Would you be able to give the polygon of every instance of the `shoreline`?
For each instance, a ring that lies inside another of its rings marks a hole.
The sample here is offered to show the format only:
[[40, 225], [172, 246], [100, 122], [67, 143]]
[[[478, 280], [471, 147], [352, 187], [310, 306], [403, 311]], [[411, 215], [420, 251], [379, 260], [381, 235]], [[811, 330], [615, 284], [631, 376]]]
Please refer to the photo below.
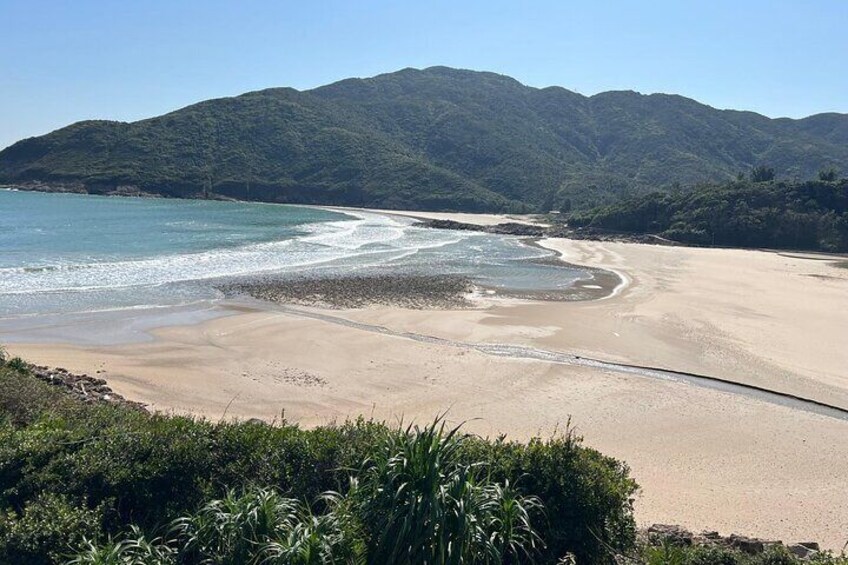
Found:
[[[505, 298], [487, 302], [484, 309], [413, 310], [389, 304], [331, 311], [299, 306], [309, 317], [257, 302], [243, 302], [240, 310], [194, 324], [158, 327], [146, 343], [103, 345], [12, 344], [10, 351], [40, 365], [68, 367], [74, 373], [100, 374], [117, 393], [164, 411], [208, 417], [276, 418], [284, 409], [288, 419], [308, 427], [363, 414], [380, 419], [426, 419], [449, 408], [451, 420], [469, 420], [469, 431], [493, 438], [505, 432], [514, 440], [546, 435], [571, 418], [588, 445], [628, 463], [643, 490], [636, 503], [638, 523], [678, 523], [695, 531], [707, 528], [781, 539], [821, 539], [825, 548], [841, 549], [848, 520], [848, 424], [843, 420], [674, 380], [640, 376], [604, 367], [489, 354], [486, 350], [505, 344], [519, 351], [566, 352], [578, 360], [604, 359], [612, 364], [665, 367], [681, 374], [708, 375], [743, 386], [766, 389], [848, 409], [848, 354], [837, 346], [848, 322], [848, 272], [824, 261], [759, 252], [584, 241], [549, 238], [538, 242], [570, 263], [617, 272], [622, 278], [609, 297], [601, 300], [548, 302]], [[480, 344], [483, 350], [455, 346], [450, 343]]]
[[[79, 183], [67, 183], [57, 182], [54, 187], [34, 186], [23, 184], [8, 184], [0, 186], [0, 190], [14, 192], [33, 192], [116, 198], [148, 198], [174, 200], [230, 202], [325, 209], [342, 213], [359, 211], [416, 219], [423, 223], [434, 222], [449, 222], [454, 224], [487, 228], [507, 224], [513, 224], [546, 228], [554, 226], [538, 219], [545, 214], [536, 213], [520, 214], [448, 211], [421, 211], [338, 205], [244, 200], [212, 194], [205, 198], [175, 196], [139, 191], [116, 191], [97, 193], [74, 188]], [[821, 257], [821, 260], [839, 261], [848, 258], [848, 253], [833, 253], [817, 250], [784, 248], [730, 247], [714, 245], [699, 245], [667, 239], [657, 235], [610, 231], [593, 228], [569, 228], [564, 224], [557, 230], [539, 235], [543, 239], [566, 239], [586, 241], [658, 245], [699, 249], [754, 251], [781, 254], [795, 254]], [[488, 232], [504, 235], [525, 235], [512, 233], [508, 227], [501, 231]], [[50, 183], [37, 183], [43, 185]]]

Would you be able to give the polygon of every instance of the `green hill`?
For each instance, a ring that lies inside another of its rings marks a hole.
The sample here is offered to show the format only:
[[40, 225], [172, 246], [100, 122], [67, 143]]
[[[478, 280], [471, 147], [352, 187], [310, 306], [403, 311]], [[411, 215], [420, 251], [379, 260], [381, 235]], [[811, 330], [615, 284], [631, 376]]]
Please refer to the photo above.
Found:
[[848, 115], [822, 114], [800, 120], [772, 119], [749, 112], [721, 111], [675, 95], [608, 92], [588, 97], [557, 87], [534, 89], [503, 75], [435, 67], [422, 70], [408, 69], [367, 79], [350, 79], [308, 91], [280, 88], [207, 101], [155, 118], [129, 123], [98, 121], [80, 122], [40, 137], [23, 140], [0, 152], [0, 183], [42, 185], [96, 193], [139, 191], [179, 197], [221, 197], [281, 202], [334, 204], [396, 208], [533, 211], [554, 208], [579, 208], [614, 201], [620, 197], [703, 181], [726, 181], [760, 163], [774, 167], [779, 178], [805, 178], [826, 167], [848, 170]]

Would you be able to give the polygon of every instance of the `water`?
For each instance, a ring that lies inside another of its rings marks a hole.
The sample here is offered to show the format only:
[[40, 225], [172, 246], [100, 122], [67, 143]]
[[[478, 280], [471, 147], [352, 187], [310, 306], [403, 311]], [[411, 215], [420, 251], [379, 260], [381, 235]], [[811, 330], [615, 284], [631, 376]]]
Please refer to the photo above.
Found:
[[38, 315], [101, 311], [119, 309], [182, 306], [221, 298], [216, 283], [259, 274], [275, 274], [281, 276], [323, 276], [385, 272], [465, 275], [484, 286], [522, 291], [551, 291], [565, 289], [578, 280], [592, 278], [587, 272], [537, 261], [552, 256], [548, 251], [524, 245], [517, 238], [416, 227], [412, 220], [369, 213], [343, 213], [307, 207], [209, 201], [119, 198], [0, 190], [0, 319]]

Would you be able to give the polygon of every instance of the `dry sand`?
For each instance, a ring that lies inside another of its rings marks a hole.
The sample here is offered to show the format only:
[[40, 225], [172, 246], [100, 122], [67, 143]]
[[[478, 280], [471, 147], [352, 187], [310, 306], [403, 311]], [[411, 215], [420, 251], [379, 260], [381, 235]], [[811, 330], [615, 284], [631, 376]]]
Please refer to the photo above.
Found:
[[[643, 489], [636, 506], [639, 523], [661, 522], [796, 541], [809, 538], [838, 549], [848, 538], [848, 422], [774, 405], [752, 398], [671, 382], [586, 368], [494, 357], [463, 347], [419, 341], [279, 311], [269, 306], [187, 326], [160, 328], [151, 343], [90, 347], [66, 345], [13, 345], [10, 350], [40, 364], [60, 365], [77, 372], [101, 372], [117, 392], [160, 409], [200, 414], [216, 419], [226, 416], [275, 418], [284, 410], [287, 419], [311, 426], [362, 414], [383, 418], [428, 418], [447, 409], [452, 420], [469, 420], [468, 429], [488, 436], [505, 432], [517, 439], [548, 434], [571, 418], [590, 446], [627, 461]], [[612, 297], [594, 302], [531, 303], [507, 300], [478, 310], [420, 311], [383, 307], [335, 311], [332, 316], [409, 332], [472, 342], [516, 343], [607, 359], [715, 375], [848, 407], [848, 270], [831, 266], [831, 261], [751, 251], [695, 249], [561, 240], [544, 242], [575, 263], [616, 269], [627, 281]]]

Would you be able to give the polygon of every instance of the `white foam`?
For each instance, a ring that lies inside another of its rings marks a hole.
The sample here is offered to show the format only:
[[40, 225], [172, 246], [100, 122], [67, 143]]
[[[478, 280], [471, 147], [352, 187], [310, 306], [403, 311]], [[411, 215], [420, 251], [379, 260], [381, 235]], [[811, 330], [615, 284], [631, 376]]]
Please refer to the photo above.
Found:
[[414, 227], [411, 223], [383, 216], [362, 213], [356, 219], [310, 224], [301, 227], [305, 235], [280, 241], [267, 242], [234, 248], [224, 248], [201, 252], [166, 255], [150, 258], [78, 263], [59, 261], [55, 263], [0, 269], [0, 295], [87, 291], [145, 286], [273, 272], [284, 272], [336, 263], [346, 263], [362, 257], [361, 266], [376, 266], [401, 260], [425, 249], [434, 249], [462, 241], [464, 237], [453, 232], [429, 230]]

